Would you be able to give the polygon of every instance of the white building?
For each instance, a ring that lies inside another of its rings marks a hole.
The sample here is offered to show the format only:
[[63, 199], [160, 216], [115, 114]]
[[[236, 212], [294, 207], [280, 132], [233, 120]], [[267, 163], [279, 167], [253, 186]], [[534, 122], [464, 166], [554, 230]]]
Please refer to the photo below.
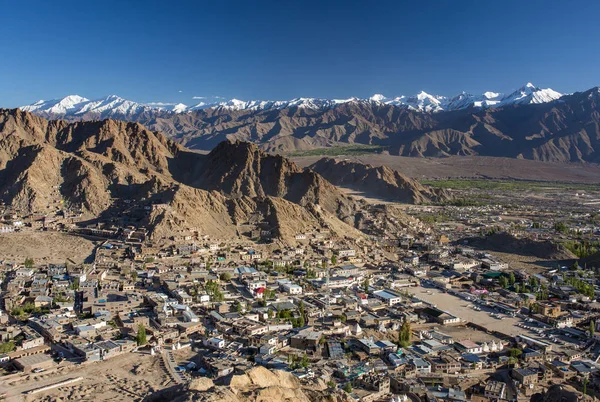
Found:
[[373, 292], [373, 295], [379, 299], [383, 301], [390, 306], [397, 304], [402, 302], [402, 297], [398, 294], [388, 289], [383, 289], [385, 290], [380, 290]]
[[213, 338], [206, 339], [204, 342], [205, 346], [210, 347], [216, 349], [221, 349], [225, 347], [225, 340], [222, 339], [217, 337], [213, 337]]

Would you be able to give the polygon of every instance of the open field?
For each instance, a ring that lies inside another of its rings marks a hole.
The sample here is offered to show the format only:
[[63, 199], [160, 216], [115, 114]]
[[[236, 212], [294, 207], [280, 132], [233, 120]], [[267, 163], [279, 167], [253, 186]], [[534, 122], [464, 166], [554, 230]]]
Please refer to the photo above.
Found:
[[[475, 311], [472, 307], [473, 303], [443, 292], [436, 288], [426, 288], [419, 286], [405, 289], [422, 300], [436, 305], [440, 309], [448, 312], [462, 319], [485, 327], [493, 331], [498, 331], [505, 334], [513, 336], [520, 334], [524, 331], [515, 325], [521, 321], [520, 319], [506, 316], [501, 320], [491, 317], [482, 307], [482, 311]], [[439, 329], [444, 332], [446, 327], [444, 326]]]
[[40, 232], [17, 232], [5, 234], [0, 234], [0, 259], [11, 262], [22, 263], [25, 259], [29, 257], [33, 258], [36, 263], [64, 263], [68, 258], [76, 263], [81, 263], [89, 259], [92, 254], [96, 243], [81, 237], [62, 233], [38, 231]]
[[[565, 182], [588, 183], [600, 183], [600, 165], [596, 164], [567, 163], [547, 162], [507, 158], [475, 156], [456, 156], [445, 158], [417, 158], [377, 154], [364, 154], [360, 155], [350, 155], [345, 158], [354, 161], [379, 166], [385, 165], [415, 179], [430, 179], [469, 178]], [[291, 159], [301, 166], [308, 166], [327, 154], [314, 154], [310, 155], [295, 156]]]
[[[173, 384], [161, 364], [159, 355], [154, 356], [138, 353], [128, 353], [106, 361], [78, 366], [67, 366], [51, 372], [49, 371], [37, 374], [22, 375], [16, 379], [12, 379], [8, 381], [0, 379], [0, 388], [3, 392], [7, 392], [7, 401], [72, 401], [128, 401], [141, 400], [146, 396], [160, 389]], [[84, 378], [80, 381], [75, 383], [32, 395], [24, 395], [25, 392], [79, 376]]]

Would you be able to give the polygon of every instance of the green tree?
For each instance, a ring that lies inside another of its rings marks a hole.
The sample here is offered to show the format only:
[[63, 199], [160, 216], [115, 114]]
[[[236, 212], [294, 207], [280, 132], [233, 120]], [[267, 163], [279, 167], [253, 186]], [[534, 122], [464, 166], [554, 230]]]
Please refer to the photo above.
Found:
[[15, 342], [11, 340], [12, 341], [5, 342], [0, 344], [0, 353], [9, 353], [15, 350], [16, 346], [15, 347]]
[[337, 263], [337, 257], [334, 253], [334, 255], [332, 255], [331, 260], [331, 264], [335, 266]]
[[330, 380], [326, 383], [329, 388], [335, 388], [336, 385], [334, 381], [332, 380]]
[[556, 222], [553, 227], [555, 231], [559, 232], [560, 233], [567, 233], [568, 231], [568, 226], [563, 222]]
[[521, 286], [519, 284], [515, 284], [514, 286], [514, 290], [516, 293], [520, 293], [521, 291]]
[[33, 268], [34, 264], [34, 262], [33, 258], [29, 257], [27, 257], [24, 262], [24, 266], [27, 268]]
[[399, 331], [398, 345], [401, 347], [405, 348], [409, 346], [410, 346], [411, 331], [410, 324], [405, 320], [402, 325]]
[[352, 386], [350, 382], [348, 382], [344, 385], [343, 390], [348, 393], [352, 393], [353, 390]]
[[237, 301], [236, 304], [235, 308], [237, 313], [242, 313], [243, 307], [242, 309], [242, 305], [240, 301]]
[[137, 345], [140, 346], [145, 345], [147, 342], [147, 337], [146, 330], [143, 324], [139, 324], [136, 339]]
[[131, 277], [134, 282], [137, 281], [138, 277], [137, 271], [135, 270], [134, 269], [131, 273]]
[[308, 368], [309, 364], [309, 360], [307, 355], [305, 354], [304, 354], [300, 362], [300, 366], [305, 369]]
[[583, 382], [583, 394], [587, 395], [587, 385], [589, 381], [587, 377], [584, 377]]
[[370, 286], [370, 282], [369, 278], [366, 278], [363, 283], [363, 288], [364, 292], [368, 292], [369, 286]]
[[516, 359], [520, 357], [523, 351], [517, 348], [512, 348], [507, 351], [507, 355], [512, 358], [514, 358]]
[[509, 283], [510, 285], [514, 285], [516, 281], [516, 279], [514, 273], [515, 272], [510, 272], [509, 277]]
[[227, 272], [225, 272], [220, 274], [220, 279], [223, 281], [230, 281], [231, 279], [231, 274]]
[[499, 282], [499, 286], [503, 287], [501, 288], [506, 288], [508, 285], [508, 279], [504, 276], [500, 276], [498, 282]]
[[590, 337], [593, 337], [595, 333], [595, 323], [592, 319], [589, 324], [589, 329]]

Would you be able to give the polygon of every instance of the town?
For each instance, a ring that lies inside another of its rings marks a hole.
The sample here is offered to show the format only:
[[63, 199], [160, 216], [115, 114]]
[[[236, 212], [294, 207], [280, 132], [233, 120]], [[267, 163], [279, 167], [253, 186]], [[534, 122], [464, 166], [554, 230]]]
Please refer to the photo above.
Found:
[[493, 204], [457, 206], [409, 206], [404, 224], [389, 205], [370, 205], [365, 238], [333, 236], [326, 226], [296, 234], [293, 244], [277, 241], [259, 217], [240, 226], [240, 239], [212, 239], [193, 230], [156, 241], [148, 238], [146, 228], [135, 226], [133, 217], [155, 207], [131, 202], [131, 216], [90, 224], [68, 208], [56, 208], [57, 213], [22, 216], [10, 206], [4, 206], [1, 235], [7, 237], [30, 233], [39, 236], [54, 234], [93, 241], [93, 252], [85, 261], [43, 262], [29, 256], [19, 261], [2, 260], [1, 360], [4, 398], [50, 393], [81, 381], [92, 367], [115, 367], [133, 357], [158, 361], [167, 384], [187, 384], [202, 376], [219, 384], [256, 366], [287, 371], [303, 382], [319, 382], [344, 400], [369, 401], [469, 401], [527, 400], [555, 384], [569, 384], [583, 394], [594, 395], [600, 388], [597, 372], [600, 347], [596, 324], [600, 319], [600, 304], [596, 303], [598, 272], [577, 262], [568, 265], [539, 263], [531, 267], [505, 258], [510, 252], [484, 251], [462, 239], [484, 233], [489, 237], [504, 236], [504, 243], [525, 241], [538, 243], [551, 238], [579, 239], [579, 257], [589, 257], [599, 225], [585, 209], [555, 216], [547, 210]]

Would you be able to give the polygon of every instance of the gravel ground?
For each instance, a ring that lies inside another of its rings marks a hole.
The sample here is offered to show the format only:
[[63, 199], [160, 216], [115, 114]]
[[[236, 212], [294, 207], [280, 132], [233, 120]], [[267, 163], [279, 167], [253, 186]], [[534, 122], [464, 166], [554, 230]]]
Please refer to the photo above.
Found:
[[[423, 300], [434, 304], [440, 309], [448, 312], [466, 321], [472, 322], [490, 329], [490, 330], [497, 331], [513, 336], [523, 332], [524, 331], [515, 325], [523, 320], [506, 316], [501, 320], [491, 317], [487, 311], [475, 311], [473, 308], [474, 304], [434, 288], [424, 288], [420, 286], [415, 287], [407, 288], [408, 291]], [[440, 330], [444, 333], [447, 326], [440, 326]]]

